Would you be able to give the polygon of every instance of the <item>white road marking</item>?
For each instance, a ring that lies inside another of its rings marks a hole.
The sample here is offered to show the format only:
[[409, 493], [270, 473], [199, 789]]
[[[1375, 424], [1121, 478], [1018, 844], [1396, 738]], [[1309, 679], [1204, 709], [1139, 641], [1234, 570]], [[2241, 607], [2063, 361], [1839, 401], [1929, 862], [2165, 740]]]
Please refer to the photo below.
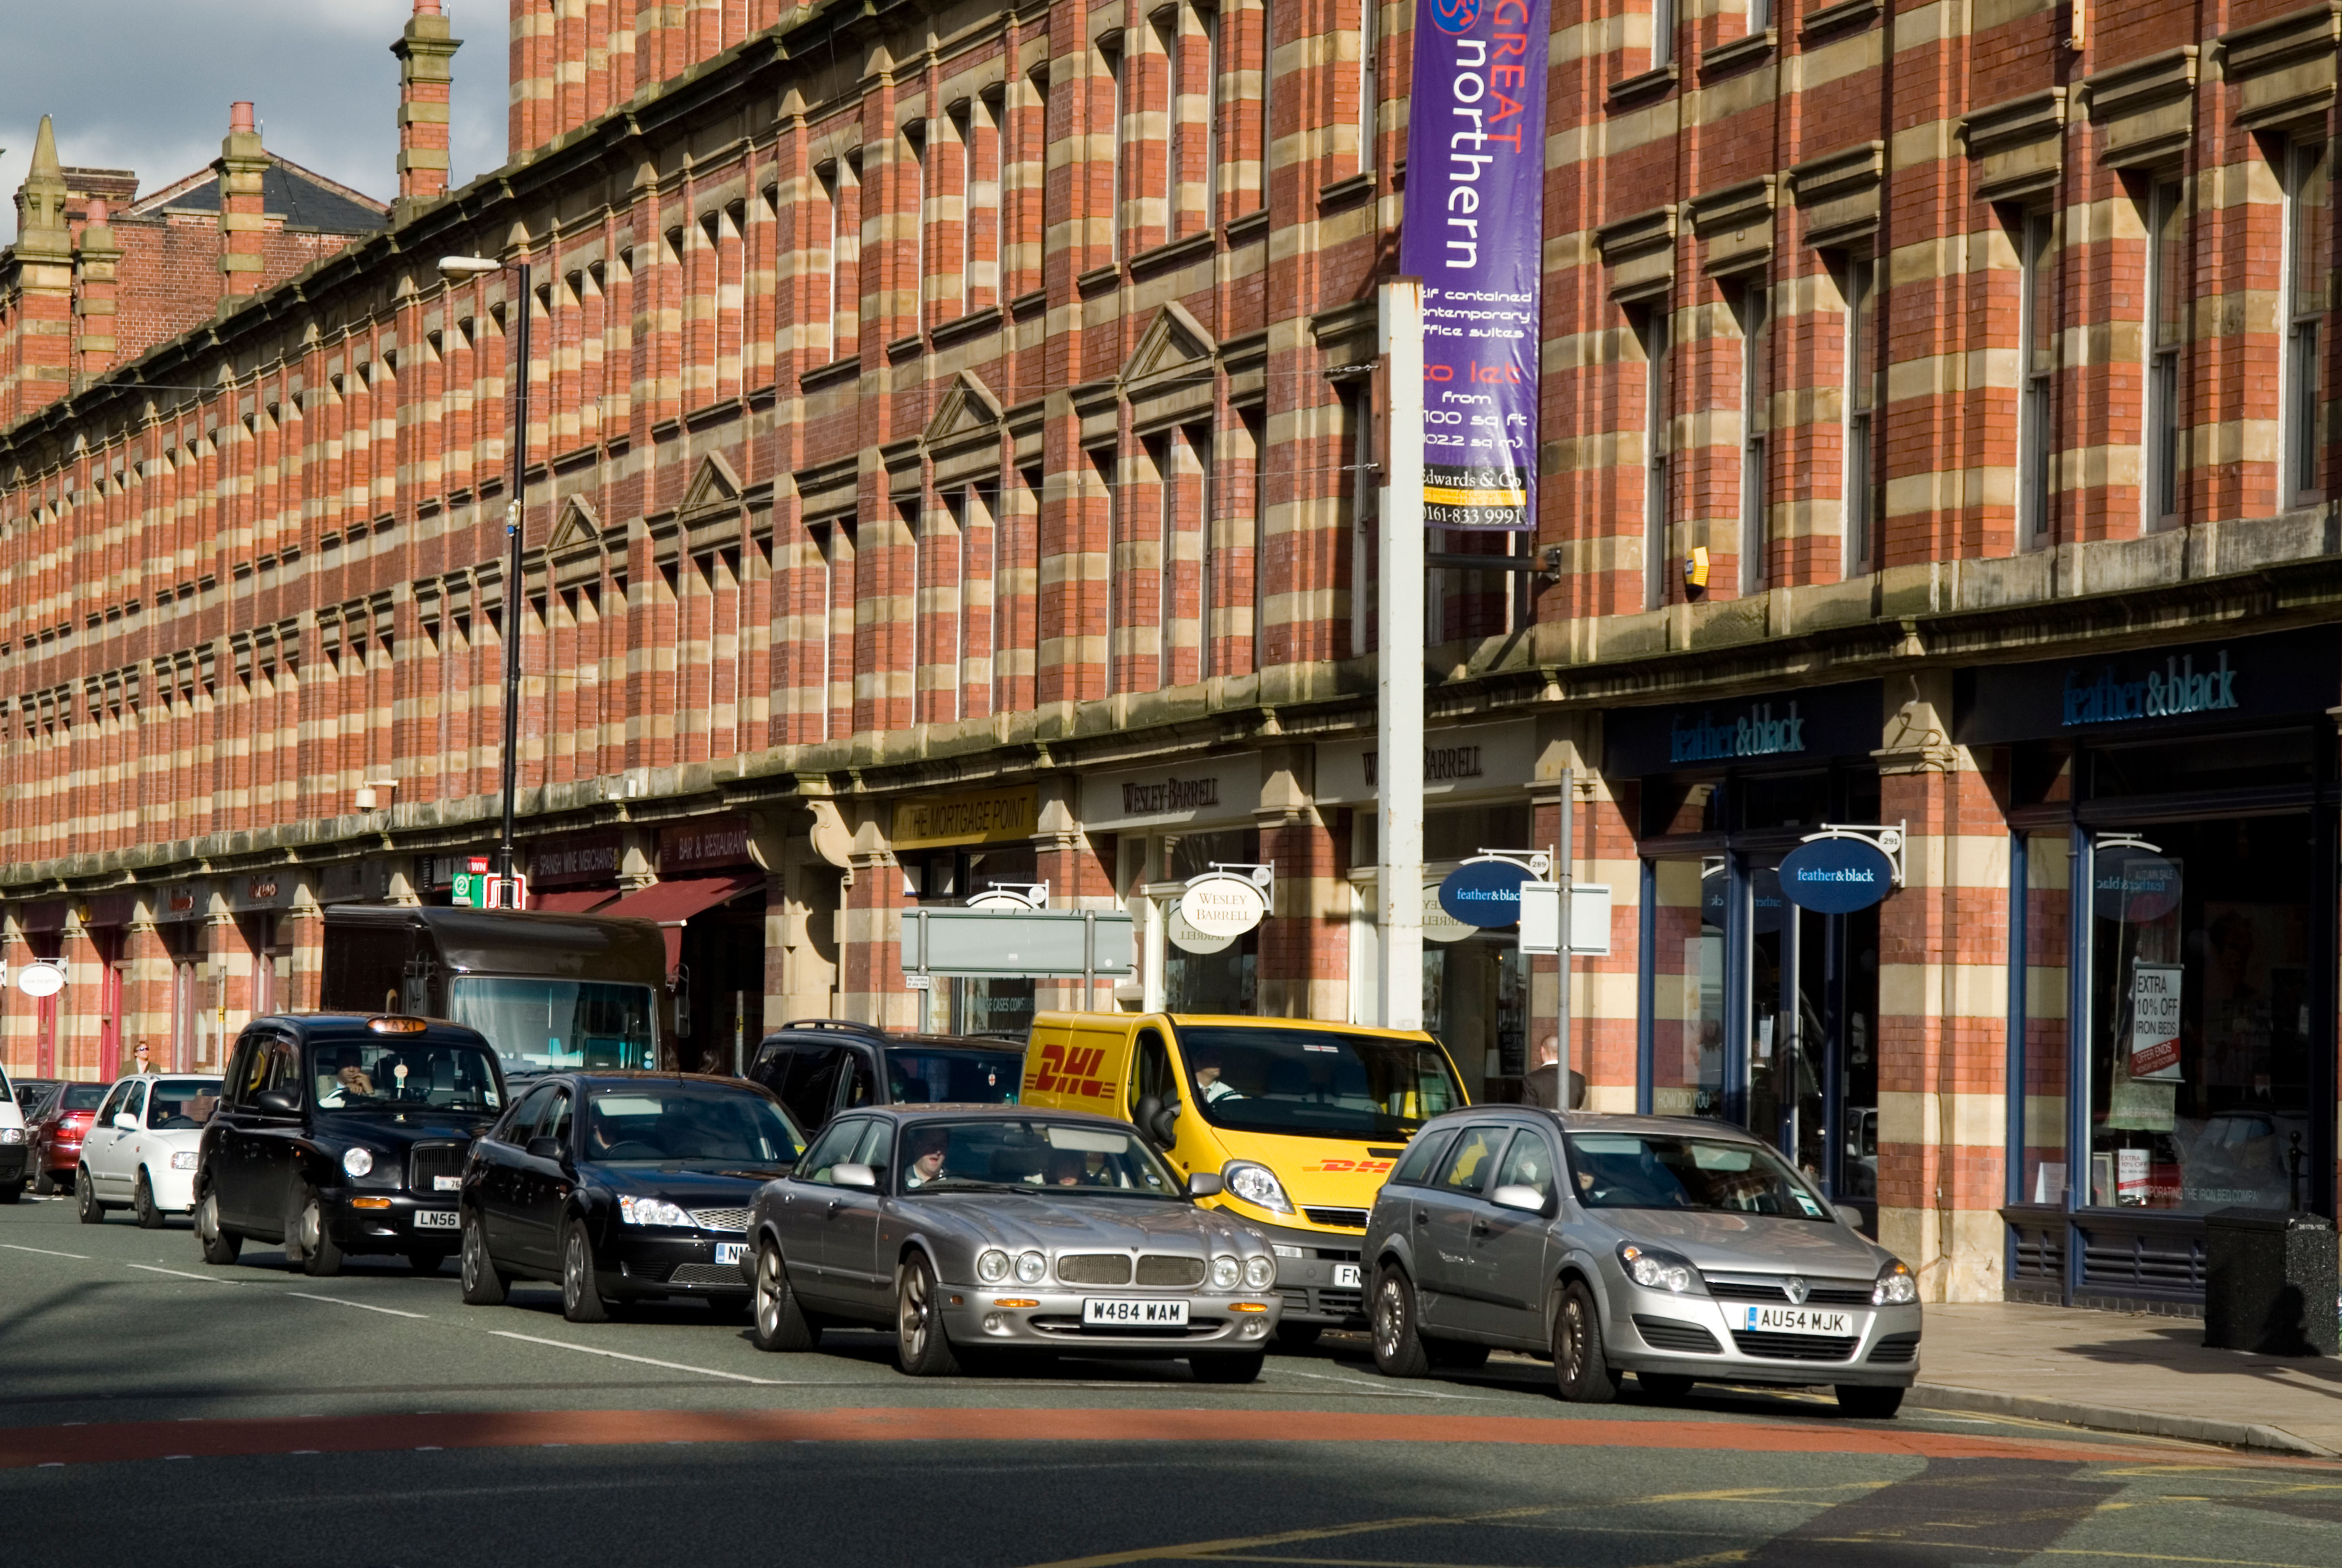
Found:
[[335, 1304], [405, 1318], [427, 1321], [428, 1315], [383, 1307], [341, 1298], [335, 1298], [301, 1292], [285, 1292], [285, 1295], [332, 1304]]
[[1476, 1401], [1488, 1401], [1496, 1396], [1462, 1394], [1418, 1389], [1390, 1388], [1369, 1381], [1332, 1374], [1306, 1372], [1287, 1366], [1276, 1366], [1274, 1370], [1292, 1375], [1341, 1383], [1350, 1386], [1370, 1390], [1384, 1397], [1396, 1397]]
[[9, 1243], [0, 1243], [7, 1249], [49, 1256], [73, 1259], [78, 1261], [95, 1261], [91, 1256]]
[[765, 1386], [787, 1386], [784, 1380], [769, 1380], [735, 1373], [656, 1359], [507, 1331], [489, 1331], [494, 1336], [640, 1363]]
[[155, 1265], [129, 1263], [130, 1268], [208, 1283], [236, 1283], [241, 1282], [214, 1274], [197, 1273]]

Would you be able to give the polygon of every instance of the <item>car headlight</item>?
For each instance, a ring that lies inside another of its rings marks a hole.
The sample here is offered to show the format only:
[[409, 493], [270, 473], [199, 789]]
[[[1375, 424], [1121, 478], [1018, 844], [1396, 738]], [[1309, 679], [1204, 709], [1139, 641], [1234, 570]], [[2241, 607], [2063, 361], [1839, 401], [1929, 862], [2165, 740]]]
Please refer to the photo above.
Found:
[[183, 1171], [192, 1171], [197, 1168], [197, 1153], [194, 1151], [182, 1151], [172, 1154], [169, 1165], [173, 1170]]
[[354, 1147], [345, 1151], [341, 1160], [342, 1168], [351, 1178], [361, 1178], [370, 1174], [374, 1168], [375, 1159], [372, 1150], [363, 1147]]
[[1211, 1258], [1209, 1277], [1213, 1289], [1220, 1291], [1228, 1291], [1236, 1288], [1243, 1277], [1242, 1263], [1236, 1257], [1222, 1254]]
[[1246, 1262], [1243, 1272], [1246, 1287], [1255, 1292], [1265, 1291], [1274, 1283], [1276, 1272], [1275, 1260], [1271, 1257], [1256, 1255]]
[[1038, 1252], [1026, 1252], [1017, 1257], [1015, 1263], [1015, 1273], [1018, 1282], [1029, 1284], [1040, 1283], [1046, 1272], [1047, 1265], [1046, 1256]]
[[26, 1142], [25, 1129], [19, 1127], [0, 1128], [0, 1144], [21, 1144]]
[[1697, 1271], [1687, 1259], [1662, 1250], [1645, 1248], [1632, 1243], [1622, 1243], [1617, 1250], [1618, 1258], [1631, 1280], [1639, 1286], [1681, 1293], [1699, 1288], [1703, 1283]]
[[1905, 1263], [1898, 1259], [1891, 1261], [1880, 1271], [1874, 1286], [1872, 1300], [1875, 1305], [1904, 1304], [1916, 1301], [1917, 1294], [1916, 1278]]
[[690, 1214], [679, 1206], [663, 1200], [623, 1196], [619, 1199], [622, 1221], [630, 1225], [687, 1227], [695, 1224]]
[[979, 1282], [987, 1284], [997, 1284], [1006, 1280], [1011, 1269], [1011, 1260], [1005, 1251], [997, 1249], [986, 1249], [978, 1254], [975, 1266]]
[[1295, 1210], [1275, 1174], [1265, 1166], [1252, 1162], [1234, 1161], [1224, 1165], [1221, 1174], [1226, 1189], [1246, 1202], [1275, 1213], [1292, 1214]]

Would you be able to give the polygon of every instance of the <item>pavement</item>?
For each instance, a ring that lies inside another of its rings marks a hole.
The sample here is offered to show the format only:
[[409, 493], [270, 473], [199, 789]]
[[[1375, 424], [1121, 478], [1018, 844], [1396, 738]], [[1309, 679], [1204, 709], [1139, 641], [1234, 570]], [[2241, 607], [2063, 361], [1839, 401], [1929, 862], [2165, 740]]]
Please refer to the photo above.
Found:
[[2018, 1415], [2108, 1432], [2129, 1433], [2325, 1457], [2342, 1456], [2342, 1357], [2287, 1358], [2206, 1348], [2201, 1320], [2009, 1303], [1928, 1304], [1926, 1309], [1921, 1375], [1906, 1406]]

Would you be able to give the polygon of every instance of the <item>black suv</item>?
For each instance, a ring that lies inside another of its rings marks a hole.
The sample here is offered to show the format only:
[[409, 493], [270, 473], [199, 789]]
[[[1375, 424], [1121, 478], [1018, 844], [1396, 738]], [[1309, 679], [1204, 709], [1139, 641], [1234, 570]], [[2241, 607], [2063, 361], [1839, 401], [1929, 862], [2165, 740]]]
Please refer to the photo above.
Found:
[[225, 1075], [221, 1104], [207, 1126], [198, 1152], [195, 1223], [206, 1263], [232, 1263], [246, 1238], [278, 1243], [312, 1275], [333, 1275], [348, 1253], [403, 1253], [418, 1272], [435, 1272], [459, 1244], [458, 1196], [470, 1144], [506, 1108], [505, 1086], [495, 1051], [479, 1033], [461, 1025], [408, 1016], [318, 1014], [267, 1016], [254, 1020], [237, 1039]]
[[1021, 1084], [1024, 1051], [1021, 1043], [983, 1037], [890, 1034], [874, 1025], [835, 1019], [806, 1019], [786, 1024], [763, 1040], [746, 1075], [778, 1096], [801, 1131], [810, 1136], [841, 1111], [865, 1105], [1015, 1103]]

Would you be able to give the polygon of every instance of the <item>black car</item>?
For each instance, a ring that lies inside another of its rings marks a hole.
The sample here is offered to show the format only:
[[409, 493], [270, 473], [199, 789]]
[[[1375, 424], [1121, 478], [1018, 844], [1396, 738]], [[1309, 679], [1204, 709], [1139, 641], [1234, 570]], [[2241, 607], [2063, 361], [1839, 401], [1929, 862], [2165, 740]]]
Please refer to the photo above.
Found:
[[496, 1305], [515, 1276], [559, 1281], [565, 1317], [581, 1323], [606, 1321], [611, 1301], [701, 1296], [723, 1317], [745, 1317], [750, 1297], [741, 1268], [750, 1203], [759, 1188], [790, 1170], [805, 1142], [774, 1095], [736, 1078], [676, 1073], [605, 1072], [548, 1075], [536, 1081], [473, 1149], [460, 1193], [463, 1297], [471, 1305]]
[[418, 1272], [435, 1272], [458, 1244], [457, 1193], [470, 1144], [508, 1104], [495, 1054], [479, 1033], [459, 1025], [405, 1015], [279, 1014], [255, 1019], [237, 1039], [225, 1075], [222, 1103], [206, 1127], [198, 1154], [194, 1223], [207, 1263], [234, 1263], [245, 1239], [279, 1243], [311, 1275], [331, 1275], [351, 1253], [404, 1254]]
[[830, 1018], [792, 1022], [764, 1037], [747, 1075], [776, 1094], [808, 1136], [843, 1110], [872, 1105], [1008, 1104], [1016, 1101], [1023, 1073], [1024, 1045], [1019, 1042], [956, 1035], [892, 1034], [874, 1025]]

